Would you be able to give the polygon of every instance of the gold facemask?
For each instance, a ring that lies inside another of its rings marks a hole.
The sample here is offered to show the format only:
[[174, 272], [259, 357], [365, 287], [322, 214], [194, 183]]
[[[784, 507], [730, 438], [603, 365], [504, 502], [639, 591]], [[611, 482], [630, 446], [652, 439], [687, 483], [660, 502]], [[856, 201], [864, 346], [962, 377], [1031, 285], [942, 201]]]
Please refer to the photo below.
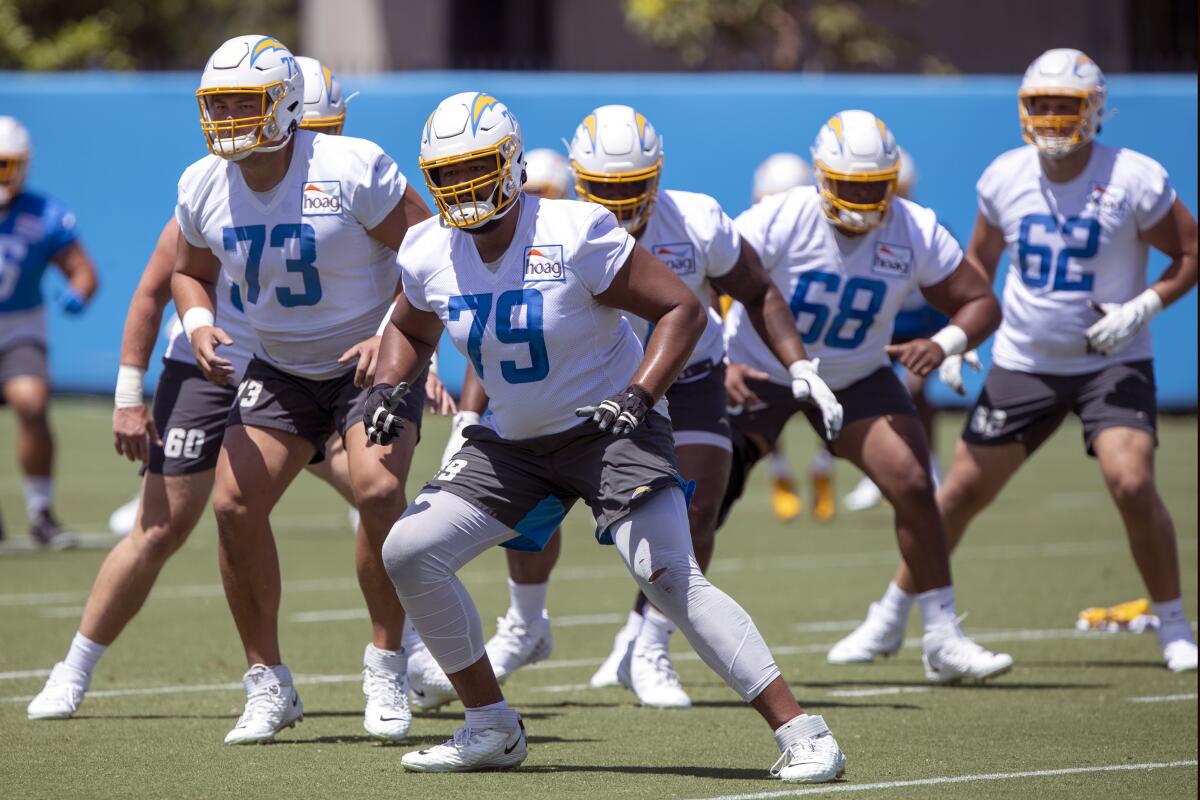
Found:
[[[1091, 93], [1060, 89], [1042, 89], [1019, 92], [1019, 113], [1024, 141], [1050, 152], [1058, 151], [1065, 152], [1075, 149], [1086, 141], [1090, 132], [1086, 129], [1089, 125], [1091, 105], [1095, 100]], [[1050, 114], [1036, 115], [1030, 112], [1031, 99], [1041, 96], [1068, 97], [1078, 98], [1078, 114]]]
[[[210, 153], [225, 158], [230, 158], [247, 153], [262, 145], [270, 143], [277, 139], [281, 134], [275, 121], [275, 110], [284, 93], [283, 83], [277, 82], [263, 86], [237, 87], [219, 87], [197, 90], [196, 95], [200, 109], [201, 127]], [[210, 119], [206, 99], [216, 95], [248, 94], [260, 96], [260, 114], [256, 116], [218, 120]]]
[[328, 117], [309, 118], [302, 119], [299, 124], [299, 128], [332, 135], [341, 135], [343, 130], [346, 117], [346, 112], [344, 111], [337, 115]]
[[[419, 161], [426, 185], [437, 206], [442, 219], [450, 226], [466, 229], [474, 228], [508, 208], [519, 196], [511, 171], [513, 158], [516, 154], [516, 144], [510, 135], [494, 145], [455, 155]], [[444, 186], [438, 183], [437, 171], [444, 167], [468, 162], [483, 158], [493, 159], [494, 169], [470, 180]], [[505, 191], [506, 186], [512, 191]]]
[[[900, 168], [898, 161], [894, 168], [864, 173], [844, 173], [831, 170], [822, 162], [816, 161], [814, 165], [819, 189], [823, 201], [822, 206], [827, 217], [833, 222], [856, 232], [864, 232], [880, 224], [895, 194]], [[836, 181], [860, 183], [888, 182], [883, 197], [878, 201], [867, 203], [856, 203], [841, 198], [836, 192]]]
[[[614, 214], [622, 227], [630, 231], [637, 231], [644, 227], [652, 214], [658, 190], [662, 167], [661, 156], [653, 166], [635, 171], [611, 174], [592, 172], [585, 169], [576, 161], [572, 161], [577, 196], [580, 200], [601, 205]], [[591, 184], [627, 184], [645, 181], [644, 191], [632, 197], [617, 200], [600, 197], [591, 190]]]

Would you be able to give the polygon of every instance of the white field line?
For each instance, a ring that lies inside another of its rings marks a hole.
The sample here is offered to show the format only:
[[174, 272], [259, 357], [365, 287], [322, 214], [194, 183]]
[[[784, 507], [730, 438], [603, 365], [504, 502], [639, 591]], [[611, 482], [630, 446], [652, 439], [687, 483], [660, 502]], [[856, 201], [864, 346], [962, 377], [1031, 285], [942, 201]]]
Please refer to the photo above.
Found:
[[1180, 761], [1105, 765], [1016, 772], [933, 777], [923, 779], [860, 784], [842, 783], [814, 786], [789, 790], [711, 797], [703, 800], [765, 800], [769, 798], [793, 797], [810, 795], [852, 793], [913, 787], [965, 783], [988, 782], [1053, 777], [1071, 775], [1133, 771], [1144, 771], [1197, 766], [1197, 760], [1182, 760]]
[[[758, 558], [716, 558], [711, 565], [712, 573], [817, 570], [887, 566], [897, 564], [898, 556], [894, 549], [854, 553], [778, 555]], [[1126, 553], [1128, 547], [1122, 540], [1020, 544], [972, 545], [954, 557], [956, 562], [1019, 560], [1033, 557], [1070, 558]], [[73, 591], [0, 593], [0, 606], [58, 605], [79, 604], [86, 600], [87, 592]], [[554, 572], [554, 581], [592, 580], [628, 577], [628, 573], [614, 557], [614, 563], [606, 566], [567, 567]], [[346, 590], [358, 591], [356, 578], [348, 577], [286, 581], [283, 588], [285, 594], [308, 593]], [[202, 597], [224, 597], [220, 583], [156, 587], [151, 597], [162, 599], [190, 599]], [[475, 572], [468, 571], [462, 576], [467, 583], [503, 582], [509, 579], [506, 570], [484, 570]], [[1180, 549], [1196, 550], [1196, 538], [1179, 538]]]
[[917, 693], [925, 693], [930, 691], [929, 687], [919, 686], [896, 686], [892, 687], [882, 687], [870, 689], [848, 690], [836, 690], [827, 692], [828, 696], [842, 698], [855, 698]]
[[49, 676], [50, 669], [35, 669], [28, 670], [4, 672], [0, 672], [0, 680], [17, 680], [22, 679]]
[[[363, 620], [368, 618], [368, 612], [363, 608], [299, 612], [292, 615], [291, 621], [297, 623], [308, 623], [331, 622], [354, 620]], [[623, 622], [628, 614], [610, 613], [601, 614], [555, 616], [551, 618], [553, 628], [566, 627], [613, 624]]]
[[1188, 701], [1192, 701], [1197, 699], [1197, 692], [1180, 694], [1157, 696], [1148, 696], [1134, 697], [1130, 698], [1130, 702], [1145, 703]]
[[816, 632], [847, 631], [852, 630], [858, 626], [862, 622], [861, 618], [853, 620], [817, 621], [818, 622], [803, 623], [792, 626], [792, 630], [803, 633]]

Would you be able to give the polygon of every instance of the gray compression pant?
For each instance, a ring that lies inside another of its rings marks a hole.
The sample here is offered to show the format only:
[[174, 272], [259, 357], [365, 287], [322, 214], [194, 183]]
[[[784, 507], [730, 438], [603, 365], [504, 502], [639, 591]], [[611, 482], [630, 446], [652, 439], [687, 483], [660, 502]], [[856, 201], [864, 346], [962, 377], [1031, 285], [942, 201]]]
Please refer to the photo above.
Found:
[[[660, 490], [611, 528], [617, 551], [645, 595], [681, 630], [700, 657], [746, 701], [752, 700], [781, 673], [754, 623], [740, 605], [710, 583], [701, 572], [692, 549], [686, 508], [681, 491], [672, 488]], [[447, 492], [427, 489], [421, 492], [393, 528], [383, 547], [383, 561], [409, 619], [442, 669], [452, 675], [476, 663], [485, 653], [481, 621], [472, 599], [455, 573], [480, 553], [514, 535], [506, 526], [466, 501]]]

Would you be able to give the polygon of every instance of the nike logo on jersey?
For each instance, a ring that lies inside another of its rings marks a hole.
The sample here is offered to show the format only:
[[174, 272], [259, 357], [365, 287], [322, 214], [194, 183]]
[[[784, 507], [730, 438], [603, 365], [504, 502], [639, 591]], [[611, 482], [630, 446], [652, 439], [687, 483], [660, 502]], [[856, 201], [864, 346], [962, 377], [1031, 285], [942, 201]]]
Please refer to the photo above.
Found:
[[563, 245], [532, 245], [525, 249], [523, 282], [556, 281], [560, 282], [565, 281], [565, 263]]
[[871, 267], [872, 272], [890, 277], [906, 277], [911, 273], [913, 261], [913, 252], [910, 247], [880, 242], [876, 245]]

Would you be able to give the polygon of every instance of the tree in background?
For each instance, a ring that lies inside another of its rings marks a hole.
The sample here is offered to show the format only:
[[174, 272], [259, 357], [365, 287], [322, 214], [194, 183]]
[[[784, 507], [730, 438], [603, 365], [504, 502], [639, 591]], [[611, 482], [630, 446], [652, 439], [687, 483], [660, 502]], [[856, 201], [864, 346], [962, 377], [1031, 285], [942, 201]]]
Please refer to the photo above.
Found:
[[[686, 64], [721, 69], [768, 69], [786, 71], [886, 70], [893, 67], [899, 54], [912, 46], [886, 24], [888, 19], [920, 10], [922, 0], [623, 0], [626, 18], [632, 30], [652, 42], [676, 51]], [[931, 55], [920, 58], [923, 69], [929, 72], [952, 72], [953, 68]]]
[[0, 0], [0, 69], [35, 70], [106, 69], [123, 70], [198, 70], [218, 44], [239, 33], [256, 32], [273, 35], [290, 44], [298, 39], [298, 0], [58, 0]]

